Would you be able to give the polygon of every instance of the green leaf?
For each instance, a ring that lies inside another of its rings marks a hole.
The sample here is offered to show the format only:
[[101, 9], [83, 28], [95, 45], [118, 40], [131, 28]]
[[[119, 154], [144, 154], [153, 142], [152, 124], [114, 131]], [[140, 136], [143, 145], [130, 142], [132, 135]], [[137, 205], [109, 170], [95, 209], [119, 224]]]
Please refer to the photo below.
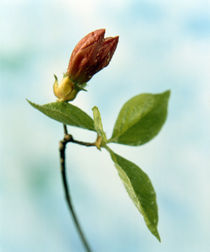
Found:
[[123, 182], [126, 189], [129, 195], [133, 202], [136, 206], [139, 211], [143, 216], [146, 224], [148, 228], [155, 237], [160, 241], [160, 237], [157, 229], [158, 221], [158, 209], [156, 201], [156, 195], [154, 189], [150, 180], [146, 173], [145, 173], [136, 165], [130, 161], [113, 152], [110, 148], [106, 147], [110, 154], [112, 159], [113, 160], [118, 171], [120, 177]]
[[170, 91], [166, 91], [166, 92], [158, 94], [141, 94], [134, 97], [127, 101], [122, 108], [120, 112], [116, 121], [111, 139], [107, 141], [110, 142], [136, 146], [141, 145], [149, 141], [157, 135], [162, 127], [166, 119], [167, 115], [167, 109]]
[[64, 124], [79, 127], [90, 130], [95, 131], [93, 119], [83, 111], [77, 107], [69, 103], [65, 102], [56, 102], [43, 105], [39, 105], [27, 100], [32, 106], [49, 117]]
[[105, 132], [104, 133], [102, 122], [100, 113], [98, 107], [94, 106], [92, 109], [93, 112], [94, 124], [95, 129], [99, 136], [101, 136], [104, 142], [107, 142], [107, 140]]

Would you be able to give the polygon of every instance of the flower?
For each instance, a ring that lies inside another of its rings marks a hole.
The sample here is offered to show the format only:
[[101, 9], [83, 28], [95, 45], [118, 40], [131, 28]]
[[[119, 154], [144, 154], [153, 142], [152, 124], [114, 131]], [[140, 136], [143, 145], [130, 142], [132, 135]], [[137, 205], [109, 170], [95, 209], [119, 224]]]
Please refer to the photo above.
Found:
[[88, 34], [81, 40], [79, 42], [74, 49], [71, 55], [67, 72], [73, 82], [80, 83], [84, 83], [90, 80], [93, 75], [108, 65], [114, 53], [118, 43], [119, 37], [112, 37], [104, 38], [105, 29], [99, 29]]
[[64, 75], [64, 77], [59, 86], [56, 75], [55, 80], [53, 88], [54, 94], [58, 97], [60, 101], [68, 101], [72, 100], [76, 97], [77, 93], [85, 87], [87, 82], [93, 77], [93, 75], [108, 65], [114, 53], [118, 43], [119, 37], [110, 37], [104, 38], [105, 29], [98, 29], [88, 34], [78, 42], [73, 51], [71, 55], [67, 71]]

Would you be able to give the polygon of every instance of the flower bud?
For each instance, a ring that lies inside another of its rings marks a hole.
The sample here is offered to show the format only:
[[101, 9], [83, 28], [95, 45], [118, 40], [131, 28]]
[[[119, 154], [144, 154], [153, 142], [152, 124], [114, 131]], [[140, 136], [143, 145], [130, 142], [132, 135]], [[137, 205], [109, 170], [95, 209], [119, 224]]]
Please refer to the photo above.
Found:
[[104, 38], [105, 29], [100, 29], [90, 33], [80, 40], [74, 49], [71, 55], [67, 71], [62, 80], [59, 86], [58, 81], [56, 75], [54, 84], [53, 89], [55, 96], [59, 98], [59, 101], [69, 101], [74, 99], [79, 91], [84, 89], [87, 83], [92, 77], [96, 73], [108, 65], [114, 53], [118, 43], [119, 37], [112, 37]]
[[81, 40], [79, 42], [74, 49], [72, 53], [67, 71], [67, 73], [70, 77], [73, 82], [82, 84], [90, 80], [93, 75], [108, 65], [114, 53], [118, 43], [119, 38], [117, 35], [116, 37], [104, 38], [105, 29], [99, 29], [88, 34]]

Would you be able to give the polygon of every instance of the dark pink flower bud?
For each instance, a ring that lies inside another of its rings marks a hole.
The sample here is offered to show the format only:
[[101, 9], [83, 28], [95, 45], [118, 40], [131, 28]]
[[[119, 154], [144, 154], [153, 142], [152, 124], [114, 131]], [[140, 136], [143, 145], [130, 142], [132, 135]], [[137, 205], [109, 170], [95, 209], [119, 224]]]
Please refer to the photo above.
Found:
[[118, 43], [119, 38], [118, 36], [114, 37], [104, 38], [105, 29], [99, 29], [88, 34], [81, 40], [79, 42], [74, 49], [71, 56], [68, 68], [66, 73], [74, 83], [82, 84], [90, 80], [93, 75], [108, 65], [114, 53]]

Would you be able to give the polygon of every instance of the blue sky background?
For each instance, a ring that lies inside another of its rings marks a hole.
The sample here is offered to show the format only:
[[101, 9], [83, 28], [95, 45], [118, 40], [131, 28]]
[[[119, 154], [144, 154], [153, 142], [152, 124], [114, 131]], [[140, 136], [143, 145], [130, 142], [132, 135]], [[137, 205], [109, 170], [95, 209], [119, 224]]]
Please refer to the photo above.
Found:
[[[138, 164], [150, 177], [156, 190], [159, 209], [159, 227], [162, 243], [158, 242], [147, 229], [142, 218], [128, 196], [107, 153], [69, 144], [67, 152], [67, 162], [70, 175], [72, 197], [83, 227], [94, 251], [107, 252], [136, 252], [141, 251], [160, 252], [206, 252], [210, 251], [210, 182], [210, 157], [209, 153], [210, 137], [210, 85], [210, 2], [203, 0], [170, 1], [96, 0], [81, 1], [55, 0], [48, 1], [0, 0], [0, 86], [0, 111], [1, 115], [0, 132], [1, 136], [0, 153], [0, 252], [41, 252], [49, 251], [54, 252], [83, 251], [81, 245], [65, 204], [59, 172], [58, 141], [63, 137], [62, 125], [42, 115], [27, 104], [25, 98], [41, 104], [55, 101], [52, 89], [54, 72], [60, 79], [66, 70], [71, 52], [78, 41], [90, 31], [100, 28], [106, 28], [108, 36], [120, 35], [119, 45], [110, 65], [91, 80], [88, 85], [88, 93], [81, 92], [74, 103], [91, 115], [91, 109], [95, 104], [100, 108], [107, 136], [111, 135], [114, 122], [123, 103], [133, 96], [143, 92], [159, 93], [171, 88], [168, 120], [159, 135], [149, 143], [140, 147], [110, 145], [115, 151]], [[70, 132], [78, 139], [90, 141], [95, 140], [95, 134], [87, 131], [71, 127]]]

